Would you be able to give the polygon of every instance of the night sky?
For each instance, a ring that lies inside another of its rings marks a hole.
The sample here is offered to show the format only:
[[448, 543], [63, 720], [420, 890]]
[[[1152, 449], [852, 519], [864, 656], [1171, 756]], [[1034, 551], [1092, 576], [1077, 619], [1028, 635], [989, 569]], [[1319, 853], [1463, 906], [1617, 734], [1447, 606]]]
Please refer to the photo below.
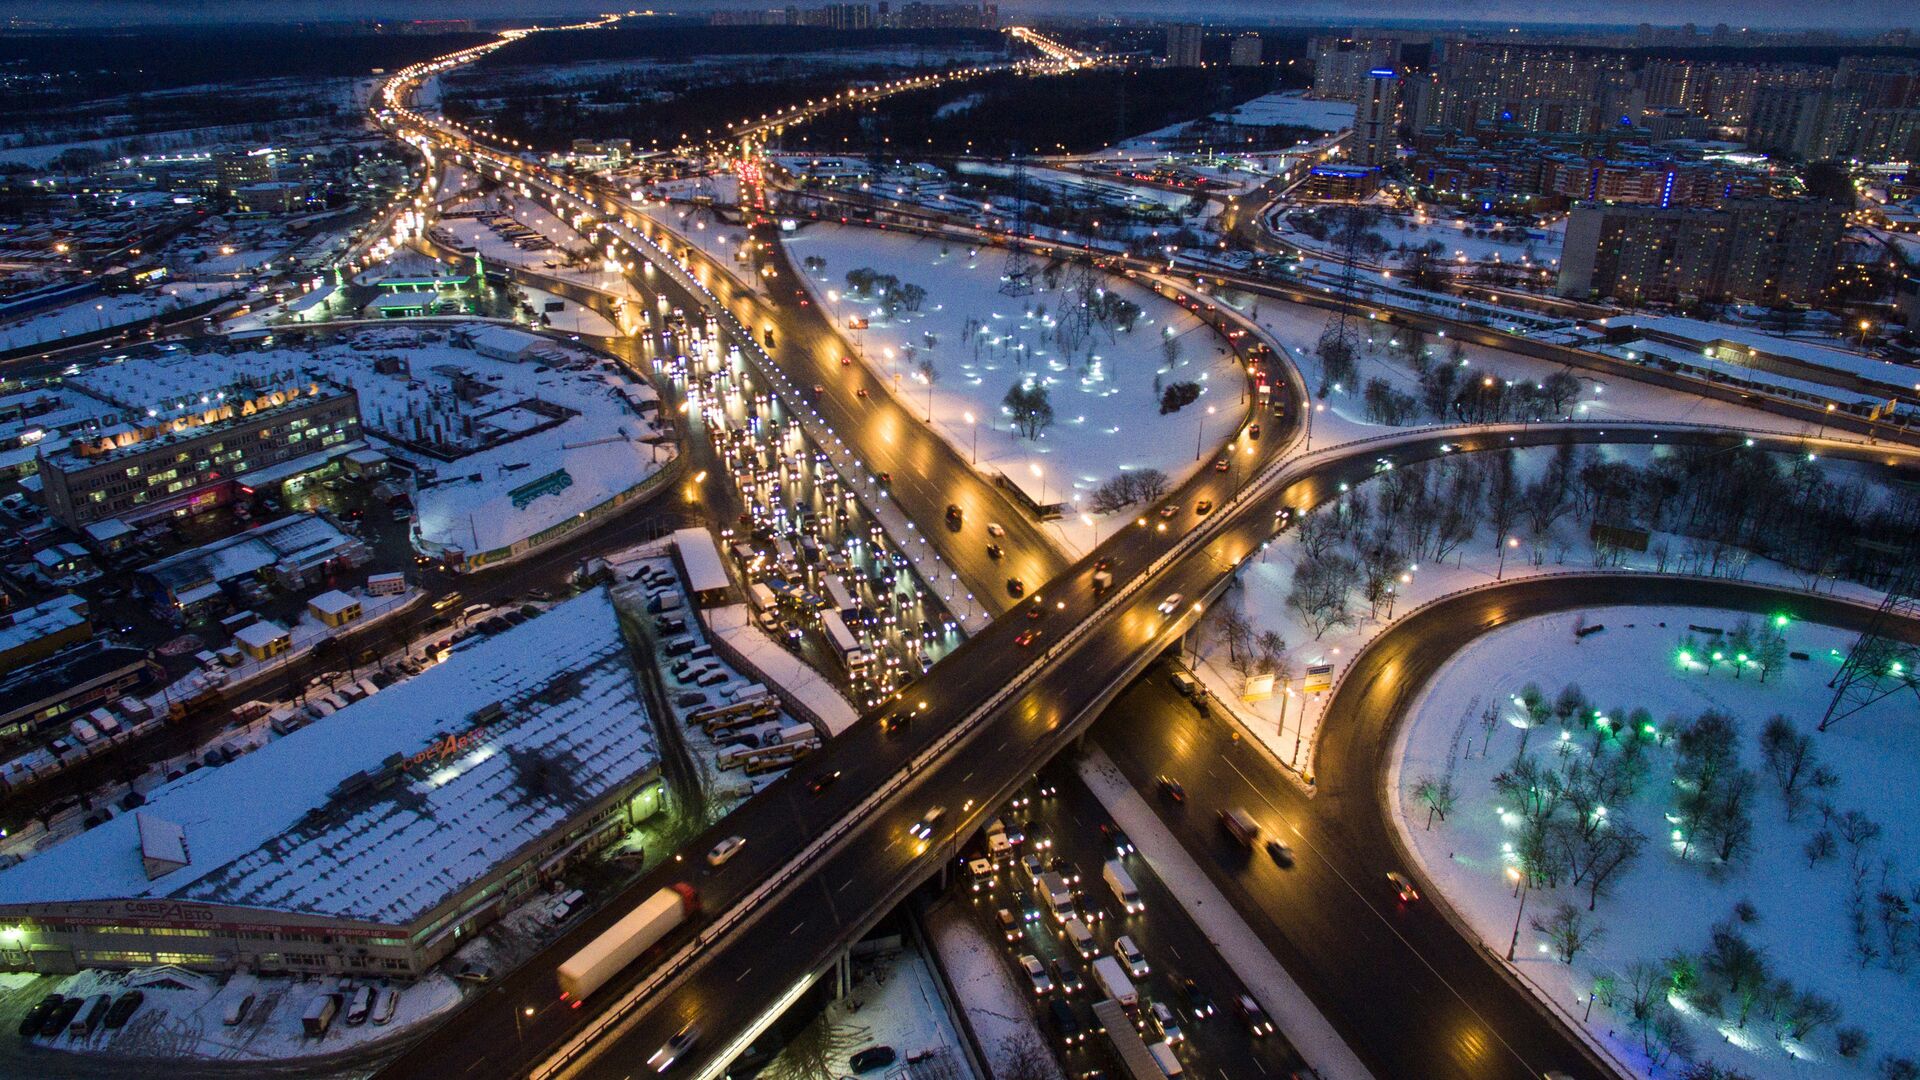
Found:
[[[1254, 21], [1383, 23], [1388, 21], [1487, 22], [1630, 25], [1643, 21], [1669, 26], [1691, 21], [1707, 26], [1722, 22], [1757, 27], [1826, 27], [1861, 30], [1920, 24], [1913, 7], [1893, 0], [1831, 0], [1815, 5], [1799, 0], [1744, 0], [1734, 3], [1675, 3], [1656, 0], [1562, 0], [1549, 6], [1527, 0], [1300, 0], [1282, 5], [1269, 0], [1193, 0], [1134, 4], [1126, 0], [1000, 0], [1002, 13], [1109, 14], [1136, 11], [1145, 16]], [[17, 0], [7, 5], [8, 17], [82, 23], [176, 23], [222, 21], [309, 21], [366, 18], [515, 18], [596, 13], [617, 5], [589, 0], [276, 0], [270, 4], [258, 0]], [[783, 8], [789, 0], [710, 1], [677, 5], [674, 10], [691, 13], [722, 9]], [[820, 6], [825, 0], [796, 0], [802, 8]]]

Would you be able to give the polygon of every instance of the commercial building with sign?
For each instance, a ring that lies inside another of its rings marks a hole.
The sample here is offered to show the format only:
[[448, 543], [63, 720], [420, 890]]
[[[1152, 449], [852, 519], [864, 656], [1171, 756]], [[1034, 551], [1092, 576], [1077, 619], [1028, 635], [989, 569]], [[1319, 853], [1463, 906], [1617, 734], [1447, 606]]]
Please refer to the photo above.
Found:
[[446, 662], [227, 764], [153, 791], [147, 804], [0, 872], [0, 968], [50, 972], [172, 964], [205, 970], [411, 976], [420, 974], [583, 855], [598, 850], [659, 808], [659, 764], [655, 734], [609, 598], [594, 590], [451, 657]]
[[42, 453], [37, 462], [50, 515], [74, 530], [107, 519], [139, 520], [177, 511], [188, 512], [225, 501], [236, 484], [257, 485], [286, 479], [362, 447], [358, 396], [353, 389], [315, 380], [297, 369], [260, 372], [242, 356], [181, 353], [104, 367], [69, 380], [67, 386], [123, 410], [124, 421]]

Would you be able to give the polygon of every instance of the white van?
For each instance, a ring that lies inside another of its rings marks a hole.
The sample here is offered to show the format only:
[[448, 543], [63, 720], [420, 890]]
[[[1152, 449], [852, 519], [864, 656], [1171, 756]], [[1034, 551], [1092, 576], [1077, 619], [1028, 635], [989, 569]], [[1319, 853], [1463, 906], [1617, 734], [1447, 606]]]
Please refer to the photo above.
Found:
[[1180, 1077], [1183, 1073], [1183, 1069], [1177, 1057], [1170, 1046], [1165, 1042], [1156, 1042], [1148, 1046], [1148, 1050], [1162, 1072], [1169, 1078]]
[[1063, 932], [1068, 941], [1082, 958], [1090, 958], [1096, 955], [1098, 951], [1097, 941], [1083, 921], [1077, 917], [1067, 919], [1063, 927]]

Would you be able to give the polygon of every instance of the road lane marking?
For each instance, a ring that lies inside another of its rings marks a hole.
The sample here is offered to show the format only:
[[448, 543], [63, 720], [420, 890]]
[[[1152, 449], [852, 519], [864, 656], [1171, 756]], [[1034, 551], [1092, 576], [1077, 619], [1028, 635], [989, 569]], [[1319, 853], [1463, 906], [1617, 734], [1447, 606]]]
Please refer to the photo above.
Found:
[[798, 923], [788, 932], [788, 936], [791, 936], [801, 930], [805, 925], [805, 920], [803, 920]]
[[752, 968], [750, 967], [742, 971], [740, 975], [736, 977], [736, 983], [742, 981], [751, 972]]

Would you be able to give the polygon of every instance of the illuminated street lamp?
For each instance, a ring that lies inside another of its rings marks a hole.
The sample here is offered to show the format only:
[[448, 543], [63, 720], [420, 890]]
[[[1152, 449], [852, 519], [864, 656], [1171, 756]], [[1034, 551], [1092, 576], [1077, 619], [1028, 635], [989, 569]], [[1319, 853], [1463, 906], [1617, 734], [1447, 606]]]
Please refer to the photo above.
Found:
[[1508, 537], [1500, 547], [1500, 558], [1495, 580], [1501, 580], [1504, 569], [1504, 561], [1507, 549], [1519, 547], [1519, 540], [1514, 537]]

